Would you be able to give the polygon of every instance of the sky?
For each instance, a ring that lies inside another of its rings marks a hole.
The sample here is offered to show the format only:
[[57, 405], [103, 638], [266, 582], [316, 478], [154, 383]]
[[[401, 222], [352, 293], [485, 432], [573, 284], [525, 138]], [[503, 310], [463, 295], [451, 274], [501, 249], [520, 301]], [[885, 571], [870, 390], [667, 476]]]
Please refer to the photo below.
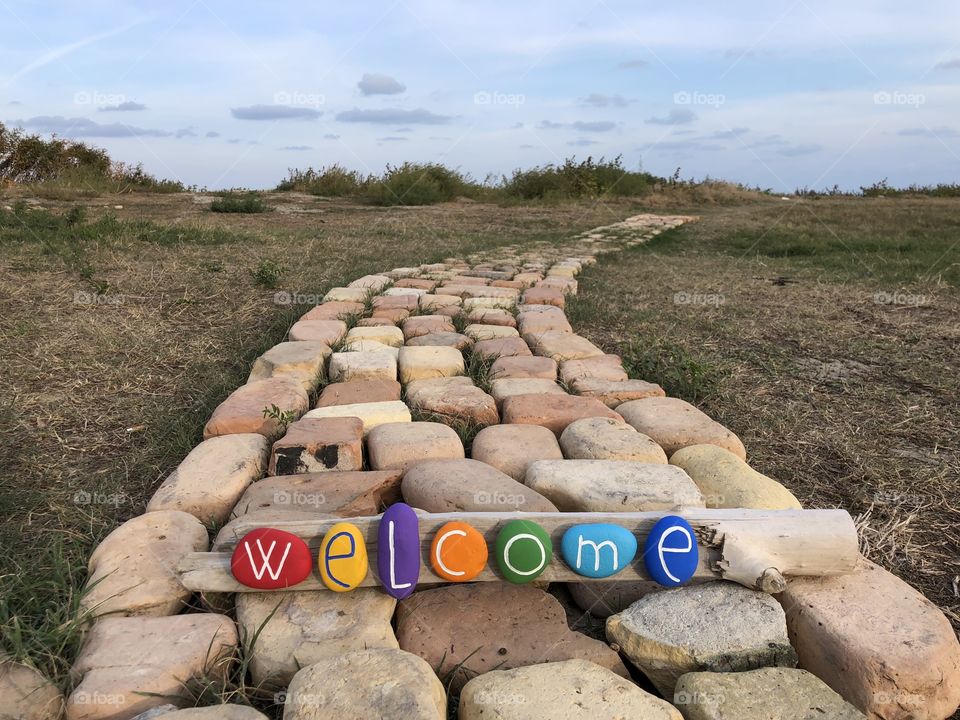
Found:
[[367, 173], [406, 161], [441, 162], [480, 179], [565, 159], [622, 155], [625, 166], [667, 176], [679, 169], [682, 178], [720, 178], [785, 193], [798, 188], [857, 188], [885, 178], [897, 185], [960, 182], [960, 8], [956, 0], [734, 1], [724, 3], [621, 1], [396, 0], [392, 2], [223, 2], [212, 0], [56, 2], [0, 0], [0, 122], [45, 135], [53, 133], [105, 147], [115, 159], [142, 164], [152, 174], [210, 188], [272, 188], [294, 167], [341, 165]]

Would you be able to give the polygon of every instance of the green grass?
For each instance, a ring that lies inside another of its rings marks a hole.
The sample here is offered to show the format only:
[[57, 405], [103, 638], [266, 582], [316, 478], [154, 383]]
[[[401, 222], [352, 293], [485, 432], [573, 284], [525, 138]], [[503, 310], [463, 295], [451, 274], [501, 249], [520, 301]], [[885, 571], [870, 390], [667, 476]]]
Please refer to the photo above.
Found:
[[239, 213], [250, 214], [267, 212], [272, 209], [259, 194], [254, 192], [240, 193], [228, 192], [222, 194], [210, 204], [210, 211], [220, 213]]

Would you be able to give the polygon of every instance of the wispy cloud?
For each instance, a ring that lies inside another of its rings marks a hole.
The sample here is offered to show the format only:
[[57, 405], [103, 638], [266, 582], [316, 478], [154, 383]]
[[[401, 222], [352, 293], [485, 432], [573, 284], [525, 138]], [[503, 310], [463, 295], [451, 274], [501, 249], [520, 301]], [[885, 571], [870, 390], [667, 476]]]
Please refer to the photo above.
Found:
[[537, 129], [546, 130], [559, 129], [563, 127], [563, 124], [548, 120], [541, 120], [536, 126]]
[[146, 110], [147, 106], [143, 104], [132, 101], [126, 101], [115, 105], [109, 105], [97, 108], [99, 112], [134, 112]]
[[666, 116], [658, 117], [654, 116], [643, 121], [648, 124], [659, 125], [678, 125], [689, 124], [695, 121], [696, 115], [692, 111], [685, 109], [672, 109]]
[[631, 59], [629, 60], [623, 61], [617, 64], [616, 68], [620, 70], [645, 68], [650, 64], [646, 61], [641, 59]]
[[336, 121], [351, 123], [365, 123], [398, 125], [411, 124], [422, 124], [433, 125], [449, 123], [453, 118], [449, 116], [439, 115], [422, 108], [412, 110], [398, 109], [363, 109], [355, 108], [351, 110], [341, 112], [336, 115]]
[[630, 101], [618, 94], [608, 95], [597, 93], [592, 93], [584, 98], [581, 103], [583, 106], [600, 108], [611, 107], [627, 107]]
[[960, 133], [951, 127], [942, 126], [931, 128], [924, 127], [918, 128], [908, 128], [898, 131], [897, 135], [905, 137], [947, 138], [954, 138], [960, 136]]
[[166, 137], [175, 136], [173, 132], [156, 129], [147, 129], [120, 123], [101, 124], [86, 118], [69, 118], [62, 116], [38, 116], [23, 120], [18, 120], [13, 124], [41, 132], [54, 133], [67, 137], [100, 137], [104, 138], [139, 137]]
[[323, 112], [307, 107], [295, 107], [284, 105], [274, 105], [258, 104], [250, 106], [231, 108], [231, 115], [236, 119], [254, 121], [295, 120], [315, 120], [322, 116]]
[[960, 69], [960, 58], [955, 58], [949, 60], [937, 63], [936, 69], [947, 70], [956, 70]]
[[814, 154], [822, 150], [822, 146], [815, 144], [798, 144], [785, 147], [777, 151], [778, 154], [787, 157], [796, 157]]
[[362, 78], [356, 85], [364, 96], [376, 95], [390, 95], [402, 93], [406, 90], [406, 86], [394, 78], [388, 75], [376, 73], [364, 74]]
[[288, 145], [280, 148], [280, 150], [285, 151], [308, 151], [313, 150], [312, 146], [306, 145]]
[[580, 132], [608, 132], [612, 130], [616, 127], [616, 123], [609, 121], [577, 121], [571, 124], [574, 129]]

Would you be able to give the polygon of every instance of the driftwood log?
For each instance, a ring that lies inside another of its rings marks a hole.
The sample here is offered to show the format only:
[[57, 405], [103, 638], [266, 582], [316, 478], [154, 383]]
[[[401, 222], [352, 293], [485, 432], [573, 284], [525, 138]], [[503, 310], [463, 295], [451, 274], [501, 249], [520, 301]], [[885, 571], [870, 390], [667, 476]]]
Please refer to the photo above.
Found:
[[[845, 510], [686, 509], [678, 513], [694, 527], [701, 558], [694, 577], [723, 579], [769, 593], [783, 592], [790, 576], [830, 576], [852, 572], [858, 556], [858, 540], [853, 520]], [[420, 518], [421, 562], [420, 584], [427, 586], [445, 583], [430, 570], [429, 554], [432, 537], [445, 523], [456, 519], [470, 524], [485, 536], [490, 551], [488, 565], [473, 582], [502, 581], [493, 551], [496, 535], [505, 522], [516, 519], [534, 520], [550, 534], [555, 550], [554, 559], [537, 581], [592, 582], [596, 580], [576, 574], [560, 559], [558, 550], [563, 532], [574, 524], [609, 523], [624, 526], [636, 535], [640, 550], [630, 565], [612, 577], [602, 578], [601, 582], [649, 580], [641, 555], [648, 530], [666, 513], [658, 512], [622, 513], [463, 513], [435, 514], [417, 511]], [[188, 590], [208, 592], [265, 592], [240, 585], [230, 572], [231, 551], [187, 554], [178, 566], [181, 581]], [[307, 520], [272, 521], [269, 526], [301, 537], [315, 553], [329, 527], [338, 522], [349, 522], [357, 526], [365, 539], [371, 567], [361, 586], [381, 585], [376, 573], [377, 538], [380, 516]], [[229, 541], [230, 549], [248, 532], [264, 525], [253, 521], [246, 525], [241, 518], [233, 523], [234, 535]], [[316, 571], [308, 579], [289, 590], [326, 590]]]

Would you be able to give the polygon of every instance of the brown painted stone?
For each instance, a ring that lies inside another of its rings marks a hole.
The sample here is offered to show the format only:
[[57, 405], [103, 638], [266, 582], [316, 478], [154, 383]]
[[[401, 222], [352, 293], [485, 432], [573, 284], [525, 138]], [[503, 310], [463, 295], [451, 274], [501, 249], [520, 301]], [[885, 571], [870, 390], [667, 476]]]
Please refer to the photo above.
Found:
[[229, 668], [228, 658], [235, 653], [238, 643], [237, 630], [232, 620], [224, 615], [202, 613], [163, 617], [130, 617], [102, 618], [91, 628], [70, 673], [78, 683], [67, 701], [66, 720], [125, 720], [151, 708], [170, 703], [182, 706], [188, 705], [187, 684], [203, 675], [214, 678], [224, 676]]
[[406, 344], [412, 346], [430, 346], [451, 347], [462, 351], [471, 349], [475, 341], [465, 335], [454, 332], [440, 332], [427, 334], [409, 339]]
[[282, 511], [307, 511], [349, 517], [379, 514], [386, 507], [401, 499], [400, 486], [402, 472], [398, 470], [381, 471], [314, 473], [268, 477], [250, 486], [234, 508], [234, 515], [238, 517], [253, 512], [271, 509]]
[[288, 475], [311, 472], [338, 471], [355, 471], [363, 469], [363, 422], [355, 417], [335, 418], [304, 418], [290, 425], [285, 435], [273, 444], [268, 473], [272, 475]]
[[464, 450], [462, 442], [456, 432], [448, 426], [433, 422], [410, 422], [408, 423], [391, 423], [378, 426], [371, 431], [367, 439], [367, 444], [370, 466], [375, 470], [398, 469], [405, 471], [418, 462], [435, 459], [459, 459], [464, 457]]
[[628, 376], [623, 368], [621, 358], [617, 355], [606, 354], [589, 358], [565, 361], [560, 364], [560, 375], [563, 381], [569, 385], [579, 380], [590, 379], [620, 382], [628, 380]]
[[490, 380], [505, 378], [540, 378], [555, 381], [557, 377], [557, 362], [551, 359], [537, 356], [527, 356], [523, 357], [501, 357], [494, 361], [490, 368]]
[[215, 525], [222, 523], [228, 516], [234, 505], [249, 485], [264, 475], [269, 459], [269, 441], [263, 436], [252, 432], [210, 438], [197, 445], [159, 487], [147, 505], [147, 512], [174, 510], [189, 513], [204, 523]]
[[527, 341], [535, 354], [553, 358], [559, 362], [603, 355], [603, 351], [584, 337], [574, 334], [562, 332], [544, 332], [540, 333], [525, 333], [523, 339]]
[[343, 321], [335, 319], [326, 320], [322, 319], [301, 319], [290, 328], [288, 335], [290, 342], [318, 342], [329, 346], [337, 343], [343, 338], [347, 330], [347, 326]]
[[282, 411], [291, 411], [296, 419], [309, 409], [309, 396], [298, 382], [283, 377], [265, 379], [243, 385], [228, 396], [214, 411], [205, 426], [203, 435], [204, 439], [222, 435], [245, 433], [258, 433], [272, 440], [282, 434], [282, 428], [276, 419], [264, 416], [264, 410], [276, 405]]
[[429, 460], [413, 465], [405, 474], [402, 485], [404, 500], [412, 506], [431, 512], [556, 512], [556, 507], [546, 498], [483, 462], [467, 459], [451, 459], [447, 460]]
[[786, 613], [789, 637], [798, 654], [800, 667], [816, 675], [847, 700], [873, 718], [880, 720], [944, 720], [960, 707], [960, 645], [950, 623], [940, 610], [921, 594], [892, 574], [862, 557], [854, 573], [830, 578], [793, 578], [778, 598]]
[[493, 425], [499, 422], [499, 414], [494, 399], [483, 390], [473, 385], [472, 379], [462, 376], [446, 378], [436, 378], [414, 381], [407, 386], [407, 400], [411, 408], [426, 416], [438, 416], [448, 423], [466, 422], [475, 425], [482, 426]]
[[522, 302], [525, 304], [539, 304], [552, 305], [561, 308], [565, 308], [565, 297], [563, 292], [556, 288], [540, 286], [527, 289], [523, 295]]
[[620, 420], [620, 416], [598, 400], [579, 396], [561, 395], [528, 394], [513, 396], [504, 401], [502, 411], [503, 423], [533, 424], [546, 427], [559, 436], [572, 421], [587, 417], [605, 417]]
[[456, 329], [448, 317], [443, 315], [421, 315], [407, 318], [402, 324], [404, 340], [408, 342], [412, 339], [433, 333], [455, 333]]
[[501, 309], [481, 308], [477, 308], [467, 313], [467, 321], [473, 324], [494, 325], [514, 328], [518, 325], [512, 313], [506, 311]]
[[632, 379], [618, 382], [588, 378], [575, 381], [572, 385], [572, 390], [579, 395], [596, 398], [611, 408], [615, 408], [625, 402], [651, 397], [665, 397], [665, 392], [659, 385], [642, 380]]
[[64, 699], [60, 690], [35, 669], [0, 655], [0, 720], [61, 720], [64, 706]]
[[205, 552], [209, 544], [208, 532], [199, 520], [187, 513], [173, 510], [146, 513], [125, 522], [104, 538], [89, 558], [87, 588], [81, 600], [81, 607], [93, 617], [110, 614], [160, 616], [177, 614], [193, 594], [182, 586], [176, 571], [179, 560], [189, 552]]
[[489, 360], [494, 360], [500, 357], [531, 356], [532, 352], [524, 340], [518, 337], [510, 337], [508, 338], [503, 338], [480, 341], [474, 344], [473, 352], [480, 357]]
[[747, 459], [745, 449], [739, 438], [732, 432], [692, 405], [678, 398], [664, 397], [653, 397], [626, 402], [617, 407], [617, 412], [633, 427], [652, 438], [670, 456], [678, 450], [689, 445], [714, 444], [731, 452], [743, 460]]
[[536, 425], [506, 424], [486, 427], [475, 436], [471, 448], [471, 458], [486, 463], [519, 482], [523, 483], [528, 465], [538, 460], [562, 459], [563, 455], [555, 434], [546, 428]]
[[334, 383], [326, 386], [321, 393], [316, 405], [318, 407], [374, 402], [395, 401], [400, 400], [401, 394], [401, 384], [395, 380], [359, 380], [341, 383]]
[[299, 320], [341, 320], [344, 318], [362, 313], [365, 308], [365, 304], [358, 302], [349, 302], [331, 301], [316, 306], [303, 315]]
[[457, 690], [470, 678], [491, 670], [516, 668], [540, 663], [578, 658], [591, 661], [624, 677], [629, 675], [618, 655], [604, 643], [569, 629], [563, 608], [556, 598], [533, 586], [502, 583], [476, 583], [423, 590], [400, 602], [397, 609], [397, 637], [401, 648], [420, 656]]
[[323, 374], [325, 360], [332, 351], [326, 343], [319, 341], [281, 342], [259, 357], [254, 363], [248, 378], [248, 382], [274, 377], [286, 377], [298, 381], [309, 394], [315, 390]]

